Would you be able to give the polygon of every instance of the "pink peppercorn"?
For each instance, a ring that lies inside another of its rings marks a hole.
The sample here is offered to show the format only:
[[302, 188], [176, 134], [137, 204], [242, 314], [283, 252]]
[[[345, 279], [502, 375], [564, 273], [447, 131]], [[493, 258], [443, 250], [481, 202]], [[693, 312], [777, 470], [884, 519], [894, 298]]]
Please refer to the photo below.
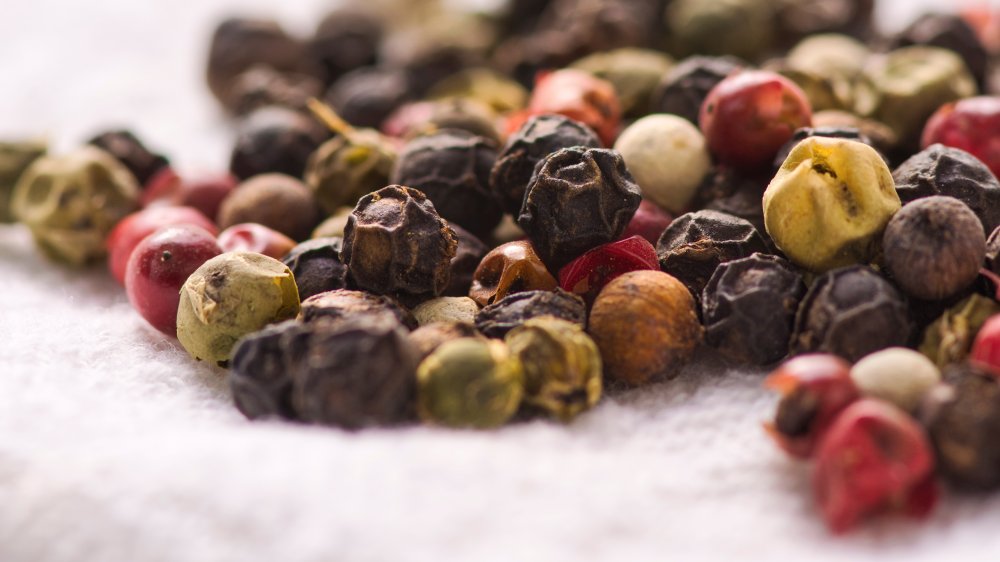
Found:
[[117, 282], [124, 286], [127, 262], [135, 247], [147, 236], [161, 228], [168, 226], [190, 224], [204, 229], [213, 235], [217, 234], [218, 230], [214, 223], [195, 208], [183, 206], [179, 207], [157, 207], [144, 209], [127, 216], [120, 221], [109, 234], [106, 240], [109, 269]]
[[1000, 177], [1000, 96], [978, 96], [949, 103], [942, 106], [930, 117], [925, 126], [921, 141], [924, 148], [936, 143], [960, 149], [970, 153], [983, 161], [993, 174]]
[[976, 336], [968, 359], [977, 366], [1000, 376], [1000, 314], [991, 317], [983, 324]]
[[559, 284], [562, 289], [581, 296], [588, 304], [592, 303], [604, 286], [619, 276], [630, 271], [649, 270], [659, 270], [659, 264], [654, 245], [638, 235], [627, 238], [599, 246], [587, 252], [570, 262], [559, 271]]
[[218, 243], [224, 252], [253, 252], [265, 255], [280, 260], [296, 246], [296, 242], [287, 236], [271, 228], [255, 223], [244, 223], [231, 226], [218, 235]]
[[621, 237], [623, 239], [635, 236], [640, 236], [655, 246], [664, 231], [674, 219], [669, 213], [650, 201], [643, 199]]

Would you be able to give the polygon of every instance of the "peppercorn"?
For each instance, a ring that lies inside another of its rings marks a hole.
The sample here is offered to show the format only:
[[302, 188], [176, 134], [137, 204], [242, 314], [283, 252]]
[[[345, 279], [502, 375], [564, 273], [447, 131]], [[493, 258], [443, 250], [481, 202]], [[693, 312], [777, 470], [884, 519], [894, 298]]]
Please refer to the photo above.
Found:
[[673, 219], [672, 215], [650, 201], [643, 199], [622, 235], [622, 239], [638, 235], [655, 246], [660, 236]]
[[379, 294], [389, 294], [405, 298], [422, 298], [438, 296], [446, 289], [450, 280], [450, 262], [456, 256], [457, 241], [454, 233], [421, 191], [393, 184], [361, 198], [348, 220], [341, 259], [348, 268], [349, 277], [359, 288]]
[[985, 321], [976, 335], [968, 357], [969, 363], [986, 370], [1000, 377], [1000, 315], [993, 315]]
[[14, 218], [10, 206], [10, 201], [15, 185], [21, 176], [35, 160], [45, 155], [48, 149], [46, 142], [39, 140], [26, 140], [17, 142], [0, 142], [0, 223], [6, 223], [13, 222]]
[[929, 196], [940, 195], [953, 197], [965, 203], [980, 219], [984, 232], [991, 232], [1000, 225], [1000, 182], [980, 160], [963, 150], [935, 144], [915, 154], [896, 168], [893, 173], [897, 193], [904, 204]]
[[869, 39], [872, 35], [875, 0], [809, 0], [807, 1], [783, 2], [776, 5], [776, 14], [777, 37], [779, 40], [795, 41], [802, 37], [822, 33], [842, 33], [860, 39]]
[[546, 291], [555, 289], [558, 283], [538, 257], [529, 241], [522, 240], [503, 244], [493, 249], [483, 257], [473, 275], [469, 296], [481, 306], [490, 305], [512, 294], [525, 291], [539, 290]]
[[271, 228], [255, 223], [241, 223], [229, 227], [219, 234], [217, 239], [220, 246], [225, 251], [255, 252], [279, 260], [295, 248], [296, 242], [287, 236]]
[[503, 114], [522, 109], [527, 105], [528, 93], [523, 86], [505, 75], [486, 68], [470, 68], [458, 72], [434, 85], [428, 93], [429, 97], [433, 99], [442, 99], [453, 98], [474, 100], [485, 104], [499, 114]]
[[604, 146], [612, 146], [619, 130], [621, 118], [621, 107], [613, 86], [608, 82], [582, 71], [573, 69], [561, 69], [541, 75], [536, 82], [527, 110], [529, 117], [552, 113], [562, 115], [586, 125], [596, 132]]
[[919, 199], [906, 205], [888, 222], [882, 244], [886, 269], [903, 291], [913, 297], [928, 300], [940, 300], [955, 296], [975, 282], [985, 257], [986, 243], [982, 225], [973, 211], [958, 199], [942, 196], [933, 196]]
[[261, 174], [242, 182], [222, 204], [218, 217], [219, 225], [224, 228], [241, 223], [257, 223], [273, 229], [295, 240], [303, 240], [307, 238], [320, 219], [320, 211], [315, 199], [310, 191], [301, 181], [283, 174]]
[[817, 273], [855, 263], [869, 263], [876, 257], [884, 228], [901, 205], [890, 172], [881, 157], [874, 149], [858, 141], [813, 136], [804, 139], [791, 152], [765, 191], [763, 201], [766, 230], [778, 247], [791, 261], [804, 268]]
[[449, 223], [457, 239], [456, 255], [450, 262], [450, 281], [443, 295], [456, 297], [469, 295], [475, 273], [490, 248], [471, 233], [455, 224]]
[[449, 98], [441, 100], [412, 102], [403, 105], [393, 112], [382, 125], [382, 131], [389, 136], [401, 139], [408, 139], [431, 134], [443, 129], [454, 129], [461, 130], [486, 139], [495, 144], [499, 144], [501, 140], [497, 127], [497, 116], [490, 107], [477, 101], [463, 98]]
[[951, 364], [960, 363], [968, 357], [974, 338], [988, 318], [1000, 312], [1000, 305], [994, 300], [977, 294], [973, 294], [944, 312], [940, 317], [925, 330], [919, 350], [941, 369]]
[[522, 399], [524, 374], [521, 362], [502, 342], [494, 340], [485, 341], [473, 338], [462, 338], [442, 345], [421, 362], [417, 372], [418, 388], [418, 414], [425, 422], [454, 427], [490, 428], [502, 425], [514, 415]]
[[301, 300], [323, 292], [346, 288], [346, 267], [340, 260], [340, 254], [343, 244], [342, 237], [311, 239], [296, 246], [281, 260], [292, 271]]
[[620, 154], [612, 150], [574, 147], [560, 150], [548, 156], [537, 165], [533, 176], [528, 185], [518, 223], [529, 236], [536, 252], [549, 269], [555, 271], [587, 250], [612, 241], [619, 237], [630, 221], [641, 200], [639, 188], [632, 179]]
[[411, 312], [394, 299], [384, 295], [375, 295], [368, 292], [344, 289], [338, 289], [317, 294], [302, 301], [300, 319], [305, 322], [311, 322], [321, 319], [346, 320], [357, 316], [368, 315], [387, 315], [406, 328], [412, 330], [418, 326], [418, 322]]
[[353, 206], [363, 196], [389, 184], [389, 177], [397, 158], [396, 150], [380, 135], [374, 131], [364, 129], [353, 131], [346, 135], [338, 135], [322, 144], [310, 157], [305, 170], [305, 181], [326, 213], [332, 215], [345, 206]]
[[[455, 11], [445, 12], [427, 22], [428, 27], [436, 27], [438, 31], [431, 29], [424, 32], [397, 36], [395, 41], [387, 42], [384, 65], [390, 68], [399, 68], [407, 76], [413, 96], [423, 98], [435, 84], [462, 70], [483, 66], [483, 52], [489, 31], [474, 29], [483, 25], [472, 16]], [[456, 32], [459, 28], [465, 32]]]
[[321, 19], [308, 45], [309, 52], [322, 68], [324, 80], [329, 85], [346, 73], [358, 68], [374, 64], [378, 61], [379, 49], [384, 33], [382, 18], [363, 9], [348, 7], [340, 7], [331, 11]]
[[997, 436], [1000, 432], [1000, 381], [992, 374], [967, 363], [959, 363], [947, 368], [944, 374], [946, 383], [933, 389], [921, 411], [921, 419], [934, 445], [939, 472], [950, 484], [960, 489], [985, 491], [1000, 488], [1000, 449], [997, 445]]
[[84, 146], [64, 155], [42, 156], [35, 160], [20, 177], [11, 196], [11, 209], [16, 219], [28, 227], [36, 243], [46, 256], [54, 260], [77, 266], [102, 258], [106, 252], [105, 239], [117, 222], [137, 208], [139, 192], [135, 177], [120, 162], [104, 151], [92, 146]]
[[337, 80], [324, 96], [324, 100], [347, 122], [357, 127], [379, 128], [384, 120], [397, 108], [411, 97], [409, 80], [403, 70], [372, 67], [361, 67], [346, 74]]
[[764, 240], [770, 250], [774, 251], [773, 244], [765, 229], [762, 200], [762, 196], [771, 178], [771, 174], [738, 172], [726, 166], [715, 165], [699, 187], [691, 207], [725, 213], [745, 220], [753, 225]]
[[412, 140], [401, 153], [392, 174], [392, 183], [411, 187], [422, 191], [434, 205], [441, 217], [457, 224], [479, 237], [487, 237], [500, 220], [502, 211], [489, 189], [489, 176], [497, 156], [495, 145], [487, 139], [459, 129], [447, 129]]
[[124, 286], [126, 267], [130, 256], [137, 245], [145, 238], [163, 227], [187, 224], [197, 226], [209, 232], [214, 237], [219, 232], [214, 223], [194, 208], [181, 206], [155, 206], [142, 209], [130, 214], [117, 222], [106, 238], [106, 245], [108, 252], [108, 266], [113, 277], [120, 285]]
[[906, 345], [911, 328], [904, 299], [892, 285], [872, 269], [862, 266], [850, 266], [832, 270], [819, 276], [811, 286], [800, 304], [790, 345], [792, 353], [821, 352], [832, 353], [853, 362], [870, 353], [890, 347]]
[[714, 57], [696, 55], [682, 60], [667, 73], [665, 74], [653, 96], [653, 112], [678, 115], [694, 124], [698, 123], [700, 109], [709, 92], [723, 79], [743, 67], [744, 63], [737, 58], [728, 56]]
[[527, 291], [512, 294], [480, 310], [475, 317], [475, 325], [482, 334], [490, 338], [501, 339], [510, 331], [531, 319], [543, 316], [550, 316], [572, 322], [582, 326], [586, 326], [587, 314], [583, 299], [557, 288], [555, 291]]
[[525, 192], [538, 162], [560, 149], [578, 146], [597, 148], [601, 146], [600, 141], [594, 132], [587, 126], [560, 115], [542, 115], [531, 118], [516, 132], [509, 137], [505, 146], [499, 154], [491, 171], [490, 186], [494, 195], [500, 203], [503, 210], [515, 216], [520, 214]]
[[190, 178], [183, 178], [168, 167], [155, 174], [141, 195], [141, 203], [144, 207], [165, 206], [188, 206], [197, 209], [207, 218], [215, 220], [222, 203], [236, 187], [239, 181], [229, 173], [197, 176]]
[[[982, 161], [994, 175], [1000, 177], [1000, 156], [994, 147], [995, 141], [994, 132], [1000, 124], [1000, 95], [967, 97], [943, 105], [928, 119], [921, 136], [921, 146], [926, 148], [933, 144], [938, 143], [964, 150]], [[1000, 94], [1000, 87], [993, 93]]]
[[633, 271], [620, 276], [605, 286], [595, 301], [590, 314], [588, 330], [600, 350], [606, 378], [632, 385], [640, 385], [661, 377], [673, 378], [691, 358], [702, 339], [703, 330], [698, 321], [694, 300], [686, 287], [674, 277], [658, 271]]
[[896, 347], [878, 351], [864, 357], [851, 368], [851, 377], [862, 395], [887, 401], [907, 412], [913, 413], [920, 404], [927, 392], [941, 380], [940, 369], [925, 356], [917, 352], [906, 348]]
[[165, 168], [169, 163], [165, 157], [150, 151], [134, 134], [127, 130], [109, 130], [93, 137], [87, 143], [106, 151], [124, 165], [136, 177], [141, 190], [155, 174]]
[[354, 208], [346, 206], [339, 208], [330, 216], [318, 225], [312, 232], [311, 238], [319, 238], [338, 237], [343, 238], [347, 223]]
[[591, 408], [599, 401], [602, 390], [602, 364], [599, 350], [593, 341], [578, 324], [550, 317], [542, 317], [529, 320], [506, 335], [505, 340], [512, 354], [520, 358], [524, 372], [524, 405], [540, 410], [564, 422], [570, 421], [582, 412]]
[[736, 361], [761, 365], [773, 363], [786, 355], [796, 312], [806, 289], [801, 276], [785, 259], [775, 256], [756, 253], [748, 257], [719, 264], [702, 292], [701, 307], [707, 343], [724, 355]]
[[302, 113], [283, 108], [271, 106], [260, 109], [252, 113], [241, 123], [230, 159], [230, 170], [238, 179], [245, 180], [256, 175], [268, 173], [279, 173], [298, 178], [302, 178], [309, 157], [329, 135], [317, 123]]
[[230, 87], [230, 111], [238, 116], [246, 116], [257, 110], [270, 106], [276, 106], [300, 112], [307, 112], [309, 99], [319, 97], [323, 90], [323, 83], [313, 76], [280, 72], [268, 66], [254, 66], [236, 76]]
[[481, 338], [485, 339], [471, 323], [459, 322], [434, 322], [420, 326], [409, 334], [410, 342], [417, 350], [421, 360], [429, 355], [443, 344], [461, 338]]
[[309, 339], [306, 358], [292, 372], [292, 403], [300, 418], [308, 422], [353, 429], [372, 426], [400, 424], [412, 420], [416, 384], [415, 371], [419, 361], [416, 349], [411, 345], [399, 324], [384, 316], [361, 316], [330, 324], [330, 329], [316, 329]]
[[986, 83], [989, 54], [970, 24], [960, 14], [926, 13], [912, 21], [908, 26], [893, 37], [890, 47], [897, 48], [918, 45], [945, 48], [957, 54], [965, 64], [980, 89], [984, 87]]
[[177, 316], [177, 337], [181, 344], [193, 358], [226, 366], [233, 347], [240, 338], [269, 324], [292, 318], [299, 312], [299, 299], [292, 272], [281, 262], [260, 254], [245, 252], [228, 252], [208, 260], [191, 275], [182, 287]]
[[649, 113], [652, 94], [658, 84], [661, 77], [671, 69], [673, 62], [669, 56], [655, 50], [627, 47], [609, 51], [594, 53], [576, 61], [569, 67], [588, 72], [597, 77], [608, 81], [613, 85], [625, 116], [638, 117]]
[[755, 60], [772, 47], [775, 36], [772, 4], [766, 0], [676, 0], [668, 5], [666, 14], [673, 50], [682, 54], [734, 55], [749, 60]]
[[659, 114], [643, 117], [625, 129], [616, 142], [614, 149], [620, 152], [627, 166], [640, 188], [644, 197], [670, 212], [680, 213], [687, 209], [699, 186], [710, 169], [711, 163], [704, 138], [699, 130], [687, 120], [675, 115]]
[[830, 354], [807, 354], [787, 360], [768, 376], [764, 383], [766, 387], [780, 393], [781, 397], [776, 410], [774, 421], [765, 424], [765, 429], [778, 445], [791, 456], [804, 459], [811, 457], [823, 436], [841, 411], [861, 396], [850, 375], [850, 365], [840, 358]]
[[478, 304], [469, 297], [440, 297], [423, 302], [413, 310], [413, 314], [419, 324], [424, 325], [439, 322], [458, 322], [472, 324], [475, 320], [475, 316], [480, 310]]
[[593, 248], [559, 270], [559, 284], [562, 289], [581, 296], [589, 306], [606, 284], [626, 272], [642, 270], [659, 270], [659, 264], [655, 248], [646, 240], [638, 236], [635, 236]]
[[682, 282], [696, 299], [700, 298], [702, 292], [718, 265], [735, 259], [748, 257], [756, 252], [768, 253], [766, 243], [758, 231], [748, 221], [717, 211], [703, 210], [682, 215], [674, 220], [661, 236], [656, 247], [661, 270]]
[[298, 418], [291, 400], [292, 386], [291, 373], [296, 363], [306, 360], [304, 352], [309, 348], [305, 344], [313, 327], [293, 320], [288, 320], [262, 328], [241, 338], [234, 347], [230, 362], [229, 383], [236, 408], [250, 420], [274, 417], [292, 420]]
[[868, 93], [858, 78], [871, 53], [869, 48], [855, 39], [843, 35], [833, 34], [807, 36], [788, 53], [787, 57], [778, 63], [768, 66], [795, 82], [806, 94], [814, 111], [825, 110], [852, 110], [855, 106], [857, 97]]

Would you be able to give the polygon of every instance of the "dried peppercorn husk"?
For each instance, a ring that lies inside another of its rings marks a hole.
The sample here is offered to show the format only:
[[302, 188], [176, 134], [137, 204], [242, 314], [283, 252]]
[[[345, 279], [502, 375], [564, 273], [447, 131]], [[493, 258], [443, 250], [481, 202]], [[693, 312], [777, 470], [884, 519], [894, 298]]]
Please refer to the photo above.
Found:
[[354, 206], [360, 198], [389, 184], [389, 178], [397, 159], [396, 150], [378, 132], [368, 129], [360, 129], [336, 136], [320, 145], [309, 158], [305, 171], [304, 179], [325, 212], [331, 216], [344, 206]]
[[305, 299], [301, 303], [300, 319], [305, 322], [310, 322], [321, 319], [344, 320], [354, 317], [368, 315], [387, 315], [403, 326], [411, 330], [416, 328], [418, 324], [413, 314], [393, 298], [383, 295], [377, 295], [362, 291], [339, 289], [321, 293]]
[[943, 369], [951, 364], [961, 363], [967, 358], [976, 334], [988, 318], [1000, 312], [1000, 305], [992, 299], [977, 294], [973, 294], [945, 312], [925, 330], [919, 350], [939, 367]]
[[18, 180], [31, 163], [46, 154], [48, 148], [46, 142], [41, 140], [25, 140], [23, 141], [6, 141], [0, 142], [0, 223], [13, 222], [14, 217], [10, 208], [10, 202], [14, 188]]
[[106, 152], [93, 146], [85, 146], [66, 154], [39, 157], [20, 176], [11, 197], [11, 209], [15, 217], [29, 228], [37, 244], [46, 256], [54, 260], [76, 266], [81, 266], [103, 257], [106, 253], [105, 239], [117, 222], [138, 208], [139, 190], [135, 177], [125, 166]]
[[595, 405], [600, 398], [602, 390], [602, 366], [600, 353], [596, 345], [579, 324], [550, 317], [542, 317], [529, 320], [506, 335], [505, 340], [512, 353], [520, 358], [524, 371], [524, 404], [542, 411], [566, 423]]
[[584, 301], [580, 297], [559, 289], [553, 291], [528, 291], [512, 294], [484, 308], [476, 315], [475, 324], [482, 334], [490, 338], [503, 338], [507, 333], [531, 319], [543, 316], [551, 316], [585, 326], [587, 315]]
[[554, 290], [558, 285], [556, 280], [541, 261], [530, 242], [525, 240], [505, 243], [493, 249], [483, 257], [473, 274], [473, 279], [468, 295], [481, 306], [488, 306], [512, 294], [525, 291], [538, 290]]

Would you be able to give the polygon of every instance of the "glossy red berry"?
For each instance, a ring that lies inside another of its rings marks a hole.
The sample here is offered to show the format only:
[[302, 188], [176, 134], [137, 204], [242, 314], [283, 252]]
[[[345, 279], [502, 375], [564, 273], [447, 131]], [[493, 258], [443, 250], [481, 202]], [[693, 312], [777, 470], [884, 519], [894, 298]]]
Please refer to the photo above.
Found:
[[960, 100], [943, 105], [927, 121], [923, 133], [921, 143], [924, 148], [937, 143], [966, 151], [980, 159], [996, 176], [1000, 177], [1000, 96], [980, 96]]
[[559, 284], [562, 289], [581, 296], [588, 304], [592, 303], [604, 286], [624, 273], [642, 270], [660, 270], [655, 248], [650, 242], [639, 236], [632, 237], [605, 244], [588, 251], [565, 266], [559, 271]]
[[994, 315], [983, 324], [976, 336], [968, 359], [977, 366], [1000, 376], [1000, 315]]
[[[613, 85], [584, 71], [573, 69], [562, 69], [556, 71], [540, 74], [536, 81], [525, 115], [559, 114], [589, 126], [596, 132], [606, 147], [613, 146], [621, 125], [621, 107]], [[520, 126], [516, 121], [507, 123], [509, 127], [515, 124]]]
[[130, 302], [143, 318], [159, 331], [171, 336], [176, 336], [176, 319], [181, 287], [191, 274], [208, 260], [223, 252], [210, 232], [197, 226], [183, 225], [165, 227], [144, 238], [135, 248], [128, 262], [125, 283], [126, 291]]
[[244, 223], [230, 226], [218, 235], [218, 245], [226, 252], [238, 251], [259, 253], [280, 260], [296, 246], [296, 242], [287, 236], [271, 228], [255, 223]]
[[819, 444], [813, 481], [814, 494], [829, 528], [837, 534], [849, 530], [865, 517], [885, 512], [895, 511], [918, 517], [928, 515], [936, 502], [937, 488], [933, 479], [934, 455], [928, 439], [919, 423], [903, 411], [887, 402], [873, 399], [862, 399], [851, 404], [839, 414]]
[[719, 163], [742, 170], [757, 170], [771, 165], [778, 151], [793, 135], [797, 128], [810, 126], [812, 117], [811, 107], [803, 91], [790, 80], [773, 72], [758, 70], [748, 70], [735, 73], [722, 80], [711, 90], [702, 105], [699, 117], [699, 124], [708, 144], [709, 150]]
[[193, 207], [154, 207], [135, 212], [121, 220], [109, 234], [106, 243], [108, 250], [108, 264], [113, 277], [124, 286], [127, 262], [136, 245], [147, 236], [159, 229], [167, 226], [188, 224], [200, 227], [215, 235], [218, 231], [215, 223]]
[[229, 174], [188, 179], [183, 178], [167, 167], [151, 178], [142, 197], [142, 204], [149, 207], [162, 206], [188, 206], [196, 208], [208, 217], [215, 219], [223, 201], [230, 195], [237, 185], [237, 179]]
[[640, 236], [655, 246], [662, 234], [673, 220], [672, 215], [650, 201], [643, 199], [621, 237], [623, 239], [635, 236]]

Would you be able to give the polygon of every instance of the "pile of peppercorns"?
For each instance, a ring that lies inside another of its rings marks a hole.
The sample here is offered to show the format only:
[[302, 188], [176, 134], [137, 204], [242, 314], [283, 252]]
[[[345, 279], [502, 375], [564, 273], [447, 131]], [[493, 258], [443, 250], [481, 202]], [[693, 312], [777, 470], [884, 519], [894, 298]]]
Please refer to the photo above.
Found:
[[893, 510], [922, 516], [932, 510], [939, 476], [958, 488], [1000, 488], [1000, 181], [1000, 98], [991, 72], [1000, 66], [1000, 14], [926, 15], [893, 37], [880, 36], [872, 27], [873, 0], [815, 0], [774, 4], [767, 0], [509, 0], [497, 14], [455, 14], [428, 2], [401, 3], [390, 17], [348, 7], [327, 14], [307, 41], [291, 36], [272, 20], [230, 19], [217, 27], [208, 58], [208, 86], [239, 123], [228, 174], [184, 178], [128, 131], [106, 131], [71, 153], [52, 156], [37, 142], [0, 143], [0, 219], [24, 222], [47, 257], [76, 266], [104, 259], [141, 316], [197, 358], [227, 368], [236, 407], [249, 418], [278, 418], [350, 428], [423, 422], [454, 427], [494, 428], [518, 417], [546, 416], [567, 422], [598, 403], [605, 384], [638, 385], [673, 377], [703, 344], [737, 364], [780, 365], [765, 383], [783, 394], [768, 432], [794, 457], [813, 459], [816, 500], [832, 530], [844, 531], [867, 515]]

